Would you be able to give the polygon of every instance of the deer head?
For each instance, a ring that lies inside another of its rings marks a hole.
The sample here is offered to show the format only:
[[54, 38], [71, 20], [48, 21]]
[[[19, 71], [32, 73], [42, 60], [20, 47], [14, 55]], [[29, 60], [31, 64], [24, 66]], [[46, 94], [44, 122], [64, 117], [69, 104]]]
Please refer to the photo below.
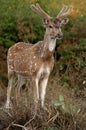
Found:
[[46, 29], [46, 33], [51, 36], [49, 37], [52, 39], [61, 39], [63, 36], [63, 34], [61, 30], [61, 26], [67, 24], [69, 20], [68, 20], [67, 16], [71, 13], [72, 9], [72, 8], [71, 6], [68, 10], [67, 7], [68, 6], [64, 6], [60, 12], [54, 20], [52, 17], [51, 17], [43, 10], [42, 9], [39, 5], [40, 4], [35, 4], [37, 5], [31, 5], [32, 10], [36, 12], [38, 14], [43, 18], [43, 22]]

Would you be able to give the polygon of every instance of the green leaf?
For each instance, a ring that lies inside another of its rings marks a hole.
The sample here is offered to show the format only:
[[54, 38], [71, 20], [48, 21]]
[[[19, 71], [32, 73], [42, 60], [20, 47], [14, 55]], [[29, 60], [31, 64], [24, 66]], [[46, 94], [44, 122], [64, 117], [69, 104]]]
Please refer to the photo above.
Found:
[[54, 106], [58, 107], [56, 106], [61, 106], [63, 104], [60, 102], [56, 102], [55, 101]]
[[59, 69], [59, 70], [63, 70], [64, 68], [63, 64], [60, 64]]
[[59, 95], [59, 100], [60, 102], [64, 102], [64, 97], [61, 95]]

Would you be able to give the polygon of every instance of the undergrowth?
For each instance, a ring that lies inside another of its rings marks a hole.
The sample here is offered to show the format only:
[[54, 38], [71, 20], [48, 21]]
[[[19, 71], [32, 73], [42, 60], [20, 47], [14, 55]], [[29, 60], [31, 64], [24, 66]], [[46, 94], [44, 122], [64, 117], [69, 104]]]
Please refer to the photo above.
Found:
[[67, 103], [62, 95], [60, 95], [58, 101], [56, 101], [53, 105], [49, 106], [49, 104], [46, 104], [46, 109], [43, 109], [39, 107], [38, 108], [35, 114], [35, 109], [33, 101], [32, 102], [31, 104], [30, 100], [27, 105], [23, 102], [22, 101], [24, 97], [20, 98], [22, 99], [17, 106], [15, 100], [13, 100], [13, 105], [12, 109], [7, 110], [4, 106], [0, 108], [0, 130], [85, 130], [85, 124], [86, 114], [82, 113], [82, 112], [81, 108], [77, 107], [76, 108], [76, 104], [71, 104]]

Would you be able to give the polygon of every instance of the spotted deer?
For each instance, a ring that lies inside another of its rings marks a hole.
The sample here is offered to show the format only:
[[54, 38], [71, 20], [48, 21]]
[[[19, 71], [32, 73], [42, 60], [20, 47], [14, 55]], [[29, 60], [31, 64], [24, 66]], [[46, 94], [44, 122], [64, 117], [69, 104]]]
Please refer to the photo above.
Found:
[[[20, 89], [23, 84], [24, 84], [23, 79], [31, 77], [32, 79], [33, 84], [34, 88], [34, 93], [35, 105], [36, 103], [37, 105], [40, 98], [41, 106], [42, 107], [44, 107], [44, 102], [46, 91], [46, 87], [48, 82], [49, 76], [53, 68], [54, 64], [54, 57], [53, 55], [55, 50], [56, 44], [56, 39], [60, 39], [63, 38], [63, 34], [61, 30], [62, 25], [64, 25], [68, 23], [68, 19], [67, 16], [71, 13], [72, 9], [72, 7], [71, 6], [68, 10], [67, 6], [64, 6], [60, 12], [56, 17], [54, 20], [52, 17], [51, 17], [43, 10], [42, 9], [39, 4], [35, 4], [37, 5], [31, 5], [31, 9], [41, 16], [43, 18], [43, 22], [44, 26], [46, 29], [43, 41], [40, 41], [33, 45], [34, 44], [29, 44], [21, 42], [17, 43], [11, 47], [9, 48], [8, 53], [7, 59], [8, 67], [8, 79], [9, 81], [7, 91], [7, 95], [6, 108], [9, 108], [10, 106], [10, 102], [11, 90], [13, 86], [12, 84], [13, 82], [15, 72], [16, 73], [18, 77], [18, 92], [16, 93], [19, 97], [20, 95]], [[41, 91], [38, 90], [41, 89]]]

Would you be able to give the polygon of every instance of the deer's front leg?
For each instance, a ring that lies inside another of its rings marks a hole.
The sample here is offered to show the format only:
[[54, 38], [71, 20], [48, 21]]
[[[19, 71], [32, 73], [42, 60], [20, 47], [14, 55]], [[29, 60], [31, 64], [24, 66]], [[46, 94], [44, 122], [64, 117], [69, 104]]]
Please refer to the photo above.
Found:
[[41, 84], [41, 106], [44, 107], [44, 103], [46, 91], [46, 89], [48, 81], [49, 75], [47, 74], [41, 82], [40, 86]]

